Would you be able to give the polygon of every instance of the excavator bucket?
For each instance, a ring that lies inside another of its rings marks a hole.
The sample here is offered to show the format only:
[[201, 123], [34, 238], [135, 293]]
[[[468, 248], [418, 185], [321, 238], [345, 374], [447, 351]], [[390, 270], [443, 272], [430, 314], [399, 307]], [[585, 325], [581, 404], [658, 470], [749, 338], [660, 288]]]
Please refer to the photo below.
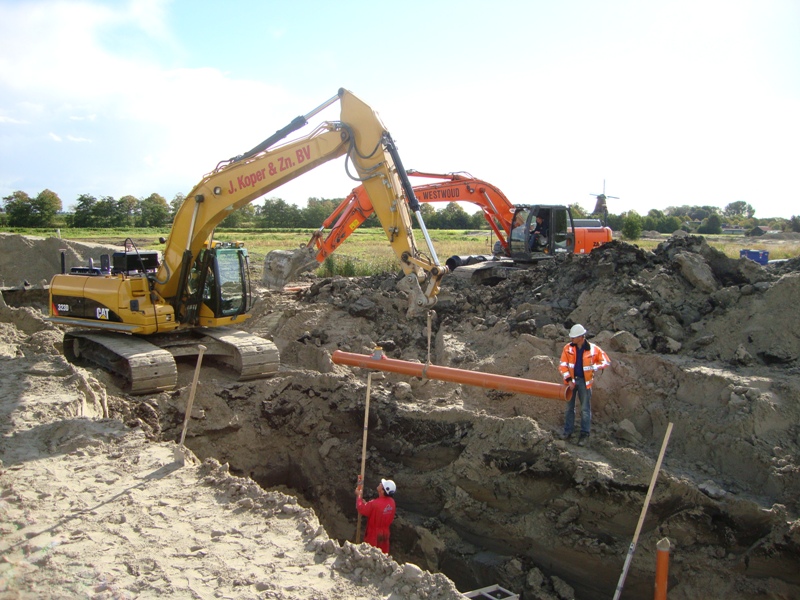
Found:
[[288, 283], [296, 280], [301, 273], [311, 271], [319, 265], [316, 256], [316, 249], [303, 247], [295, 250], [273, 250], [266, 254], [262, 282], [271, 290], [281, 290]]

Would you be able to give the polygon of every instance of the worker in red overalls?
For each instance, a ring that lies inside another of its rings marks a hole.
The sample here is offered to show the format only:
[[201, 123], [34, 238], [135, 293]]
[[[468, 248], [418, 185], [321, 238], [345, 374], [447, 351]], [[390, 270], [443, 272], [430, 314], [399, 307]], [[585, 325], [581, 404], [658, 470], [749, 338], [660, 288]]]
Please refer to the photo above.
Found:
[[389, 554], [389, 528], [395, 517], [396, 507], [393, 496], [396, 491], [396, 485], [392, 480], [382, 479], [377, 487], [378, 497], [366, 503], [362, 498], [363, 484], [359, 475], [359, 482], [356, 488], [356, 508], [359, 514], [368, 518], [367, 522], [365, 536], [363, 541], [380, 549], [385, 553]]

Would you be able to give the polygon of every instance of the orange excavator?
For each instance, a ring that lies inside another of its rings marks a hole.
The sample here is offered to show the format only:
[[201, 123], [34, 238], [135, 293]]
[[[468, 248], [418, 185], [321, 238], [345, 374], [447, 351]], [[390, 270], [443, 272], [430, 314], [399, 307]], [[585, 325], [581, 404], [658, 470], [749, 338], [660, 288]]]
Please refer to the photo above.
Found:
[[[408, 170], [409, 177], [433, 179], [437, 181], [413, 186], [414, 195], [421, 202], [470, 202], [480, 207], [489, 226], [497, 238], [492, 255], [452, 256], [445, 262], [448, 269], [456, 274], [481, 283], [495, 283], [504, 276], [506, 270], [515, 269], [566, 254], [584, 254], [612, 239], [611, 229], [602, 225], [599, 220], [573, 218], [569, 207], [561, 205], [529, 204], [513, 205], [498, 187], [463, 172], [440, 174]], [[311, 269], [335, 252], [342, 243], [373, 214], [373, 206], [363, 187], [355, 188], [313, 234], [304, 248], [298, 251], [274, 251], [267, 255], [265, 266], [265, 283], [274, 289], [279, 289], [302, 271]]]

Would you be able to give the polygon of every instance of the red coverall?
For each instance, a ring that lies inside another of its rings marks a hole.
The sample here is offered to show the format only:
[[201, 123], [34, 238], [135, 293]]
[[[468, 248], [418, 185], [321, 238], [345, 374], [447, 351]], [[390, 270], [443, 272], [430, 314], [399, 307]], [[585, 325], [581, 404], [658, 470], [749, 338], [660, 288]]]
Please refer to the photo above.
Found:
[[395, 516], [396, 507], [394, 499], [388, 496], [381, 496], [366, 503], [361, 497], [356, 497], [356, 505], [357, 511], [368, 519], [365, 533], [364, 542], [379, 548], [385, 553], [389, 554], [389, 528]]

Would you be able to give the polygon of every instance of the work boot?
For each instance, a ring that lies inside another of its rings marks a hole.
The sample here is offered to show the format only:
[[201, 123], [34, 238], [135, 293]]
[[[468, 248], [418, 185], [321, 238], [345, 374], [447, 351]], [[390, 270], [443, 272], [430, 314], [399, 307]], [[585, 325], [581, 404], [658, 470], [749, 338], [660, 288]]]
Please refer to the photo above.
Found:
[[563, 432], [558, 437], [562, 440], [569, 440], [572, 434], [573, 433], [569, 433]]
[[579, 446], [585, 446], [588, 441], [589, 436], [588, 435], [588, 434], [581, 433], [579, 438], [578, 445]]

